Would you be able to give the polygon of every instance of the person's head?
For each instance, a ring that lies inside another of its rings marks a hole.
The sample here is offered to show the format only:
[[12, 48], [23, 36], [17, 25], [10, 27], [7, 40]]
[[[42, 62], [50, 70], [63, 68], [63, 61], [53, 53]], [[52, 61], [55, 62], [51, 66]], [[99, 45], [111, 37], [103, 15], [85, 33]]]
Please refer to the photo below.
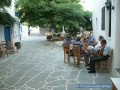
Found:
[[104, 39], [102, 39], [101, 42], [101, 46], [104, 47], [105, 47], [105, 46], [107, 43], [108, 42]]
[[71, 36], [70, 35], [66, 35], [66, 38], [71, 38]]
[[100, 41], [105, 38], [103, 36], [99, 36], [99, 41]]

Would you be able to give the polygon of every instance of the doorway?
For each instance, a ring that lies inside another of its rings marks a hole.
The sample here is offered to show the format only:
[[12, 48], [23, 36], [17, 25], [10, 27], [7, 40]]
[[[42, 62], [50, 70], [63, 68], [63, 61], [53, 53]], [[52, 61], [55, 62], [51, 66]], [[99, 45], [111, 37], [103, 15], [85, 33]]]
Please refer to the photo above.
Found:
[[6, 44], [7, 47], [8, 45], [8, 41], [12, 41], [11, 40], [10, 27], [9, 26], [5, 26], [4, 29], [4, 33]]

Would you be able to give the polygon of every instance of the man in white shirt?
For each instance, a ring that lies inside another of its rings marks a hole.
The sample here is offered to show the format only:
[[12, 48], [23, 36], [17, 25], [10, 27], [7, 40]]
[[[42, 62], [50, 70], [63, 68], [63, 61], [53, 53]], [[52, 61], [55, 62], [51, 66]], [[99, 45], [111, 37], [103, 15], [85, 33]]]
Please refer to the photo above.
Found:
[[99, 42], [95, 45], [94, 50], [95, 51], [99, 50], [101, 45], [101, 40], [105, 38], [103, 36], [99, 36]]
[[95, 68], [95, 63], [100, 62], [105, 60], [109, 60], [108, 59], [110, 56], [111, 50], [109, 46], [107, 46], [107, 43], [105, 39], [101, 40], [101, 51], [100, 49], [101, 55], [99, 57], [91, 58], [90, 61], [90, 68], [86, 69], [91, 71], [88, 71], [88, 73], [96, 73]]
[[90, 50], [89, 47], [94, 47], [92, 46], [88, 46], [88, 53], [86, 53], [86, 57], [87, 57], [86, 60], [87, 58], [88, 67], [89, 65], [91, 56], [92, 57], [95, 53], [96, 55], [99, 50], [100, 52], [101, 46], [101, 40], [105, 38], [103, 36], [99, 36], [98, 40], [99, 38], [99, 41], [95, 46], [94, 48]]

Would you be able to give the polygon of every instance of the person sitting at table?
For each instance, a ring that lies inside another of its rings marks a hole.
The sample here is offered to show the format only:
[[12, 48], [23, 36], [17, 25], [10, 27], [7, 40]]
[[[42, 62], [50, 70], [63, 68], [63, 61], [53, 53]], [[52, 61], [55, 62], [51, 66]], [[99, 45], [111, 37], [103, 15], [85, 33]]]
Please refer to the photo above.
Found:
[[94, 38], [92, 34], [91, 33], [90, 37], [87, 37], [87, 41], [86, 39], [87, 44], [93, 46], [94, 44], [95, 39]]
[[88, 65], [89, 66], [90, 61], [90, 57], [95, 56], [95, 54], [96, 54], [100, 51], [101, 47], [100, 49], [101, 45], [100, 43], [101, 41], [104, 37], [100, 35], [99, 38], [99, 42], [94, 46], [96, 47], [94, 47], [90, 45], [88, 47], [86, 52], [84, 53], [86, 53], [86, 57]]
[[95, 63], [100, 62], [105, 60], [109, 60], [107, 59], [111, 56], [110, 55], [111, 50], [109, 46], [107, 46], [107, 41], [104, 39], [102, 39], [101, 42], [101, 46], [100, 55], [98, 57], [90, 58], [90, 68], [87, 68], [87, 70], [91, 70], [87, 72], [90, 73], [96, 73], [95, 68]]
[[70, 35], [67, 35], [63, 42], [62, 46], [64, 47], [65, 46], [69, 46], [70, 48], [70, 54], [71, 52], [70, 56], [73, 56], [73, 43], [72, 43]]
[[67, 35], [63, 42], [62, 46], [66, 45], [69, 46], [71, 45], [69, 44], [72, 44], [70, 35]]
[[98, 39], [99, 39], [99, 42], [95, 45], [94, 50], [94, 51], [98, 51], [100, 48], [101, 44], [101, 40], [105, 38], [104, 37], [100, 35]]
[[73, 40], [73, 45], [77, 45], [81, 47], [83, 46], [82, 41], [81, 43], [81, 39], [82, 38], [78, 37], [77, 38], [74, 42]]

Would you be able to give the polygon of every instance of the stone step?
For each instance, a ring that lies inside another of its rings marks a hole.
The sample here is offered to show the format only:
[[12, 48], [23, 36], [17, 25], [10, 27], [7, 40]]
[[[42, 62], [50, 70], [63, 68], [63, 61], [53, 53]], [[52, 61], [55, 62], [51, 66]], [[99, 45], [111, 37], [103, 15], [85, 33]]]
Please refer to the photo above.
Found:
[[120, 78], [120, 68], [115, 68], [113, 72], [113, 76], [119, 78]]

